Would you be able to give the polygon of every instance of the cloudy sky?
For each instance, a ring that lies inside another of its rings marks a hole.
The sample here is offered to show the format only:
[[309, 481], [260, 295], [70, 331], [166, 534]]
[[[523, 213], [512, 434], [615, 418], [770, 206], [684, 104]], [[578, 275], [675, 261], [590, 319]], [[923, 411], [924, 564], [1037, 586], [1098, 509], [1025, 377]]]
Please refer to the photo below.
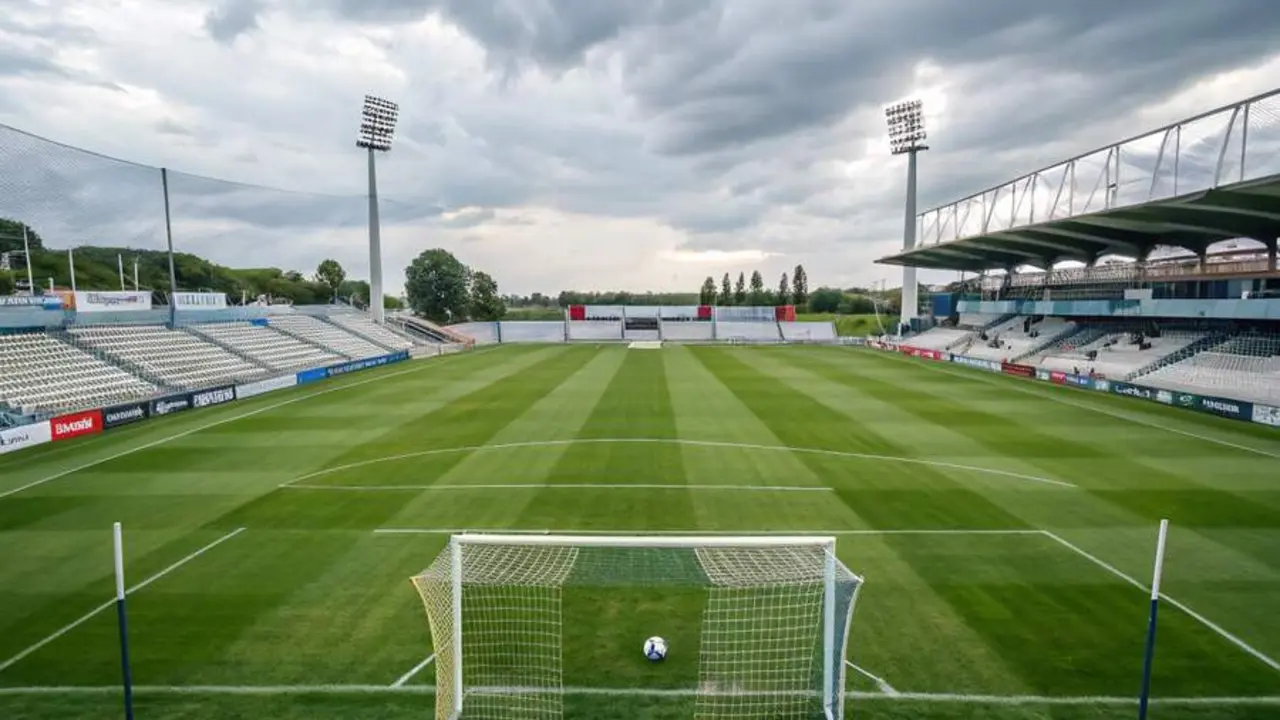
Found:
[[364, 157], [353, 145], [359, 105], [366, 91], [399, 101], [402, 111], [395, 149], [380, 159], [387, 289], [399, 290], [407, 261], [424, 248], [440, 246], [496, 276], [504, 292], [565, 289], [696, 289], [703, 277], [760, 268], [771, 285], [797, 262], [807, 267], [812, 284], [866, 285], [898, 271], [872, 263], [901, 245], [904, 160], [888, 155], [882, 107], [907, 96], [925, 100], [932, 148], [921, 157], [921, 208], [952, 200], [1107, 142], [1270, 89], [1280, 75], [1278, 0], [375, 0], [0, 0], [0, 124], [100, 154], [89, 155], [0, 128], [0, 214], [28, 219], [56, 247], [88, 242], [160, 248], [164, 241], [158, 166], [168, 166], [176, 246], [237, 266], [275, 265], [309, 271], [324, 257], [336, 257], [355, 276], [366, 276]]

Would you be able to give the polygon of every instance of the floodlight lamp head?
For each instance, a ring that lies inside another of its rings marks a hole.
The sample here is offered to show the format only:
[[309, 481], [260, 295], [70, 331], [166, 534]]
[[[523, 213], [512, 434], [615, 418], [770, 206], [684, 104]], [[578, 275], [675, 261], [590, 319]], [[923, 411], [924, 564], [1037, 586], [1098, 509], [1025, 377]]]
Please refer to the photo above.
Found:
[[357, 146], [375, 151], [385, 152], [390, 150], [398, 115], [398, 105], [382, 98], [365, 95]]
[[922, 100], [915, 99], [888, 106], [885, 110], [891, 153], [896, 155], [928, 149], [924, 142], [927, 138], [924, 122]]

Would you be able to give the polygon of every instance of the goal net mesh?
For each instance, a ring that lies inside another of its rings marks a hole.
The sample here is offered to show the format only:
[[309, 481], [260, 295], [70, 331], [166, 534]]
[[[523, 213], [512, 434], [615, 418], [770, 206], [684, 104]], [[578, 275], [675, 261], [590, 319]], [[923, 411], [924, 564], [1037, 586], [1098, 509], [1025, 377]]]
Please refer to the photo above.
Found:
[[[461, 617], [455, 617], [453, 552], [447, 546], [425, 572], [413, 578], [427, 612], [436, 658], [436, 718], [478, 720], [520, 718], [556, 720], [566, 716], [566, 696], [574, 694], [666, 697], [691, 702], [691, 716], [700, 719], [768, 720], [825, 718], [828, 694], [832, 718], [842, 718], [845, 643], [860, 580], [818, 544], [671, 547], [574, 545], [571, 539], [561, 544], [520, 544], [518, 539], [508, 544], [461, 544]], [[641, 654], [642, 643], [650, 634], [666, 637], [671, 651], [664, 663], [648, 663]], [[454, 677], [461, 656], [462, 698], [457, 693]], [[830, 623], [825, 612], [828, 596], [834, 599]]]

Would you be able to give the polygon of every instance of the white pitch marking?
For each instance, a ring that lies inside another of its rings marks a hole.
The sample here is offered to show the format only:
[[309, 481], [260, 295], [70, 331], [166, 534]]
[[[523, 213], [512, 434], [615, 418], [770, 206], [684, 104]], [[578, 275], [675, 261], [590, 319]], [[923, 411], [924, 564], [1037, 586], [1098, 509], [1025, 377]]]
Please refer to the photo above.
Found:
[[[325, 389], [268, 405], [236, 415], [209, 423], [149, 442], [75, 467], [0, 493], [1, 499], [34, 487], [65, 477], [132, 454], [150, 448], [215, 427], [319, 396], [423, 370], [425, 365]], [[461, 357], [483, 351], [483, 349], [464, 354], [447, 355], [442, 357]]]
[[[101, 612], [111, 607], [116, 603], [116, 599], [112, 598], [70, 623], [0, 664], [0, 673], [34, 652], [86, 622]], [[134, 593], [170, 573], [183, 565], [244, 531], [243, 526], [206, 545], [128, 589], [126, 595]]]
[[1042, 535], [1044, 531], [1036, 529], [857, 529], [833, 530], [647, 530], [629, 531], [607, 530], [576, 530], [481, 528], [379, 528], [371, 531], [375, 534], [459, 534], [471, 532], [500, 532], [505, 534], [562, 535], [582, 534], [587, 535], [666, 536], [670, 535], [711, 536], [721, 535], [738, 536], [745, 534], [758, 535], [813, 535], [817, 536], [840, 535]]
[[720, 441], [712, 441], [671, 438], [578, 438], [572, 439], [516, 442], [432, 449], [369, 459], [323, 469], [303, 475], [280, 485], [284, 487], [323, 475], [380, 463], [441, 454], [526, 448], [565, 446], [579, 444], [666, 444], [682, 446], [706, 447], [816, 454], [837, 457], [913, 464], [962, 470], [1006, 477], [1063, 487], [1076, 488], [1074, 484], [1064, 481], [1001, 470], [926, 459], [879, 455], [813, 448]]
[[871, 673], [850, 661], [846, 659], [845, 664], [857, 672], [870, 679], [874, 682], [881, 693], [891, 696], [896, 696], [900, 694], [897, 690], [892, 687], [889, 683], [882, 678]]
[[332, 485], [298, 484], [281, 485], [283, 489], [327, 490], [350, 491], [424, 491], [437, 490], [444, 491], [489, 490], [553, 489], [594, 489], [617, 490], [633, 489], [644, 490], [714, 490], [737, 491], [800, 492], [834, 492], [834, 488], [827, 486], [786, 486], [730, 485], [649, 484], [614, 483], [518, 483], [514, 484], [450, 484], [428, 485]]
[[399, 688], [403, 686], [413, 677], [433, 661], [436, 656], [434, 652], [403, 675], [390, 686], [392, 688]]
[[[430, 685], [409, 685], [394, 687], [382, 685], [338, 684], [318, 684], [314, 685], [168, 686], [142, 685], [133, 687], [134, 693], [149, 695], [267, 695], [364, 694], [435, 694], [435, 687]], [[878, 692], [848, 691], [845, 696], [853, 699], [899, 702], [916, 702], [946, 704], [963, 704], [1081, 706], [1093, 705], [1114, 706], [1137, 706], [1138, 698], [1125, 696], [1059, 696], [900, 692], [895, 695]], [[1231, 706], [1280, 706], [1280, 696], [1205, 696], [1201, 697], [1160, 697], [1151, 699], [1152, 704], [1167, 706], [1198, 706], [1202, 707]], [[554, 690], [564, 695], [652, 696], [661, 697], [693, 697], [699, 694], [697, 689], [594, 688], [582, 687], [564, 687]], [[118, 685], [106, 686], [52, 686], [0, 687], [0, 696], [49, 695], [113, 695], [121, 692]], [[473, 688], [478, 692], [549, 692], [548, 688]]]
[[[1236, 636], [1184, 604], [1162, 592], [1159, 597], [1207, 627], [1228, 641], [1265, 664], [1274, 670], [1280, 671], [1280, 662], [1254, 648]], [[1045, 529], [1044, 534], [1057, 542], [1146, 593], [1151, 593], [1151, 589], [1131, 576], [1053, 532]]]
[[973, 374], [956, 372], [946, 367], [932, 363], [919, 363], [918, 366], [934, 370], [957, 377], [968, 378], [981, 381], [989, 385], [995, 385], [1047, 400], [1086, 410], [1095, 412], [1115, 418], [1195, 439], [1280, 460], [1280, 455], [1262, 449], [1167, 426], [1140, 418], [1113, 412], [1101, 407], [1072, 401], [1055, 393], [1042, 393], [1011, 382], [997, 382], [991, 377], [985, 377], [981, 374]]

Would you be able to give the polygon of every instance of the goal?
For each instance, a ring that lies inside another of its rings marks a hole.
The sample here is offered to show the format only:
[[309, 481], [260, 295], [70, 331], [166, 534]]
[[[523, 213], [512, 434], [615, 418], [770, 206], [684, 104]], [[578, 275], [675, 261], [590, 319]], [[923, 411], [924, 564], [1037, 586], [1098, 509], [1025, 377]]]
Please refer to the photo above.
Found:
[[[689, 707], [688, 716], [703, 720], [838, 720], [843, 717], [845, 646], [861, 579], [837, 560], [833, 537], [521, 535], [456, 534], [427, 570], [412, 579], [425, 604], [436, 657], [436, 716], [438, 720], [591, 717], [590, 702], [636, 699]], [[666, 638], [670, 653], [663, 663], [649, 663], [640, 652], [645, 638], [656, 635]]]

